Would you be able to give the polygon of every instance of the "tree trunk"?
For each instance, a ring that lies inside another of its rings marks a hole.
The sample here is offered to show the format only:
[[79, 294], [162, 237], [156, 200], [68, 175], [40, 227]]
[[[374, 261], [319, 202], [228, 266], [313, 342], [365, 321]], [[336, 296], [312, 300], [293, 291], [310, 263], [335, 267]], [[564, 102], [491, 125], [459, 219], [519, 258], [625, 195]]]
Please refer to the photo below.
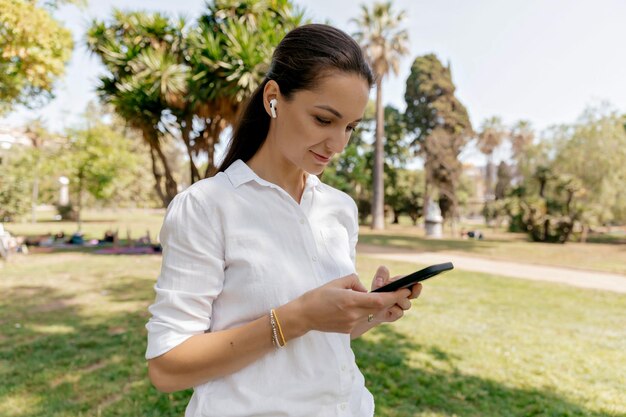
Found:
[[150, 149], [151, 163], [153, 175], [155, 179], [155, 184], [154, 188], [158, 196], [164, 204], [166, 199], [162, 187], [162, 176], [157, 165], [156, 156], [156, 152], [153, 146], [150, 144]]
[[588, 235], [589, 229], [589, 225], [587, 224], [583, 224], [582, 228], [581, 237], [580, 239], [581, 243], [586, 243]]
[[[163, 202], [163, 206], [167, 207], [178, 191], [178, 186], [173, 176], [169, 165], [167, 159], [160, 146], [159, 139], [156, 133], [150, 130], [144, 130], [143, 133], [144, 140], [148, 143], [151, 149], [152, 167], [156, 183], [155, 187], [159, 196]], [[159, 159], [163, 168], [163, 175], [159, 170], [156, 162], [156, 156]], [[161, 181], [164, 174], [165, 178], [165, 185], [163, 189]]]
[[80, 233], [82, 229], [82, 206], [83, 184], [83, 177], [82, 172], [79, 176], [78, 186], [77, 203], [77, 223], [78, 233]]
[[215, 162], [215, 146], [219, 141], [219, 137], [222, 131], [222, 118], [215, 115], [210, 122], [206, 121], [206, 127], [202, 133], [203, 139], [206, 146], [207, 156], [207, 166], [204, 175], [205, 178], [215, 175], [217, 168]]
[[382, 105], [382, 80], [380, 77], [376, 83], [376, 129], [374, 155], [373, 186], [372, 219], [372, 230], [384, 230], [384, 183], [383, 179], [384, 173], [384, 149], [383, 145], [384, 123], [384, 111]]
[[184, 119], [182, 123], [179, 123], [181, 128], [181, 135], [184, 143], [186, 147], [187, 153], [189, 159], [190, 177], [190, 183], [192, 184], [201, 179], [198, 169], [193, 159], [193, 148], [192, 150], [190, 135], [192, 131], [193, 116], [188, 115]]

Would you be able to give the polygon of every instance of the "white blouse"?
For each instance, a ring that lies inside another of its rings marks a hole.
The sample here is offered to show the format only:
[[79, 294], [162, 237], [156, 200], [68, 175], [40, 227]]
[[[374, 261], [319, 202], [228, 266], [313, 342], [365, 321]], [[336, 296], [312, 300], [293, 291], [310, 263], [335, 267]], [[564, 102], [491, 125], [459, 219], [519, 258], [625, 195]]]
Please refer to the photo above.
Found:
[[[237, 160], [226, 171], [196, 183], [175, 197], [168, 208], [160, 235], [163, 252], [162, 269], [155, 286], [156, 300], [148, 309], [152, 315], [146, 326], [148, 332], [147, 359], [162, 355], [193, 335], [237, 327], [268, 314], [270, 309], [285, 304], [306, 292], [332, 280], [355, 272], [355, 251], [358, 234], [357, 206], [348, 195], [323, 183], [315, 176], [309, 173], [300, 205], [282, 188], [259, 177], [241, 160]], [[186, 417], [283, 416], [345, 416], [372, 417], [374, 412], [374, 399], [364, 385], [364, 378], [357, 367], [348, 334], [311, 331], [233, 374], [196, 386], [186, 412]]]

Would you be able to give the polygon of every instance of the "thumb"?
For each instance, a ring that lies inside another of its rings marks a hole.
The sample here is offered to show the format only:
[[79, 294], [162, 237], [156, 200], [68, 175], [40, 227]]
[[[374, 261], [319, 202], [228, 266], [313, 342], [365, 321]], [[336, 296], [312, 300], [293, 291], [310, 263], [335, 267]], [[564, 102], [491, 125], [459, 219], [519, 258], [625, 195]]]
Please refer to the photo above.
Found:
[[374, 290], [383, 286], [389, 279], [389, 271], [387, 267], [383, 265], [380, 265], [377, 270], [374, 278], [372, 282], [371, 289]]

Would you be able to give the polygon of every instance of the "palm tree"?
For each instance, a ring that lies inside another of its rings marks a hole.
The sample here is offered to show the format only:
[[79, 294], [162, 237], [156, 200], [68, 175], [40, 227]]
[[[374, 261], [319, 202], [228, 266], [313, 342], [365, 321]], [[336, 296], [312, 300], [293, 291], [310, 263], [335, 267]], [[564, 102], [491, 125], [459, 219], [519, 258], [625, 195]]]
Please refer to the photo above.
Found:
[[494, 169], [493, 158], [493, 154], [495, 150], [503, 141], [508, 134], [499, 117], [495, 116], [487, 119], [482, 124], [480, 133], [478, 135], [478, 146], [480, 151], [487, 156], [485, 191], [486, 196], [492, 197], [494, 194], [493, 185], [492, 187]]
[[167, 17], [158, 13], [148, 14], [141, 12], [126, 13], [115, 10], [112, 23], [107, 23], [94, 21], [87, 34], [87, 44], [89, 49], [101, 58], [108, 71], [100, 80], [98, 91], [103, 101], [112, 105], [117, 113], [128, 122], [130, 126], [140, 131], [144, 140], [150, 147], [153, 174], [155, 179], [155, 190], [166, 207], [178, 191], [178, 186], [161, 145], [166, 133], [162, 121], [162, 115], [165, 111], [183, 107], [184, 103], [180, 98], [186, 95], [186, 68], [181, 63], [183, 59], [181, 42], [183, 29], [185, 22], [181, 20], [173, 26]]
[[382, 101], [382, 80], [391, 70], [398, 75], [399, 61], [402, 56], [408, 53], [408, 31], [398, 28], [401, 22], [405, 19], [406, 14], [403, 10], [396, 14], [391, 10], [392, 5], [390, 1], [383, 3], [375, 3], [370, 11], [365, 5], [361, 5], [361, 17], [351, 20], [361, 29], [353, 34], [360, 44], [369, 60], [376, 76], [376, 125], [373, 179], [372, 230], [384, 230], [384, 184], [383, 180], [384, 170], [384, 148], [383, 144], [384, 116]]
[[[287, 32], [301, 23], [302, 15], [289, 0], [215, 0], [196, 24], [189, 24], [182, 19], [175, 21], [159, 14], [129, 13], [115, 12], [112, 23], [94, 22], [88, 34], [88, 47], [101, 58], [110, 73], [101, 78], [102, 84], [99, 90], [103, 99], [113, 105], [118, 113], [134, 127], [140, 129], [151, 148], [155, 179], [159, 185], [164, 172], [166, 181], [165, 192], [157, 184], [157, 192], [163, 196], [164, 204], [176, 193], [176, 184], [161, 150], [160, 142], [169, 137], [182, 140], [187, 152], [190, 183], [213, 174], [215, 147], [224, 129], [234, 122], [241, 105], [263, 78], [274, 47]], [[206, 160], [206, 169], [202, 173], [197, 164], [197, 160]]]

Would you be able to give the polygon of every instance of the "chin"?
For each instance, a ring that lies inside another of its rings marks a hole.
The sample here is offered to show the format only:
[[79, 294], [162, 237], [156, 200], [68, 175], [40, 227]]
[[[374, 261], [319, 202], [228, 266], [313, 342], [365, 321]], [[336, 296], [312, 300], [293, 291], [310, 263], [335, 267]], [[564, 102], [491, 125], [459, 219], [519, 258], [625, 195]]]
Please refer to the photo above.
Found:
[[316, 165], [311, 168], [306, 170], [309, 174], [316, 175], [316, 176], [321, 174], [326, 169], [326, 165], [320, 166], [321, 165]]

